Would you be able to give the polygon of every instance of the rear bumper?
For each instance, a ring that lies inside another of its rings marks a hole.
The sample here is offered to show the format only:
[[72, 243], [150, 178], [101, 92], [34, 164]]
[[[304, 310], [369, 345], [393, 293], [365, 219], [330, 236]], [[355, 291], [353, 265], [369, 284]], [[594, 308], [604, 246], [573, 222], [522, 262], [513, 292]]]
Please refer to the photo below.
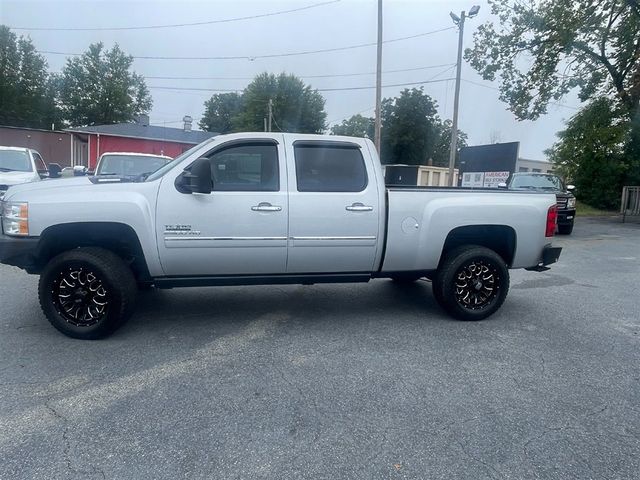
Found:
[[548, 245], [544, 247], [541, 260], [536, 266], [527, 268], [525, 270], [542, 272], [550, 269], [546, 266], [557, 262], [560, 256], [563, 247], [555, 247]]
[[34, 270], [37, 261], [39, 241], [39, 237], [11, 237], [0, 233], [0, 263], [18, 267], [30, 271]]

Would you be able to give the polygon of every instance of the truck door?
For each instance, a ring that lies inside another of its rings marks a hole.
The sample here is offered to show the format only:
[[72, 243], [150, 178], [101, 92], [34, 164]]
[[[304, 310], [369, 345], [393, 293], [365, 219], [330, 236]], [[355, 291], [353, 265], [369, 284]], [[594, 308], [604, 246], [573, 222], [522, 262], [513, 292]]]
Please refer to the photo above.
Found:
[[287, 146], [290, 191], [289, 198], [289, 240], [287, 273], [327, 273], [368, 272], [372, 271], [379, 242], [379, 202], [378, 187], [372, 171], [368, 171], [360, 144], [342, 141], [298, 140]]
[[286, 273], [288, 213], [286, 168], [282, 136], [276, 136], [272, 139], [236, 140], [219, 145], [204, 155], [210, 160], [213, 178], [213, 190], [210, 195], [181, 193], [176, 187], [174, 178], [168, 175], [163, 178], [158, 197], [156, 234], [161, 264], [166, 275], [181, 276], [201, 275], [206, 276], [237, 274], [279, 274]]

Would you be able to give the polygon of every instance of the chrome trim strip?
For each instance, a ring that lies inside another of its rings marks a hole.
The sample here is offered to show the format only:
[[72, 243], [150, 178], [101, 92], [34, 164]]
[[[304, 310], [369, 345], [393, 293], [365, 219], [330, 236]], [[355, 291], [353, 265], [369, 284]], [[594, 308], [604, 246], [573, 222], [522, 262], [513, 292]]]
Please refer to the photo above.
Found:
[[181, 236], [173, 236], [171, 237], [164, 237], [164, 241], [196, 241], [200, 240], [209, 241], [260, 241], [279, 240], [283, 241], [287, 240], [287, 237], [203, 237]]
[[297, 237], [289, 237], [290, 240], [306, 240], [313, 241], [336, 240], [376, 240], [377, 236], [336, 236], [328, 237], [330, 236], [323, 237], [325, 236], [311, 237], [312, 236]]

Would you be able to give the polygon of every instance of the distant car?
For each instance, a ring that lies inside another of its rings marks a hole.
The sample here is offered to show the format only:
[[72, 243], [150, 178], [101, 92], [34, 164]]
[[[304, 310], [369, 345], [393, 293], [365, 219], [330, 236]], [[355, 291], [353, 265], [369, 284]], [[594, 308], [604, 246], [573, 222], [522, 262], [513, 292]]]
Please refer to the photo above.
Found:
[[35, 150], [28, 148], [20, 147], [0, 146], [0, 199], [2, 199], [7, 189], [11, 186], [40, 180], [44, 178], [55, 178], [60, 176], [61, 167], [57, 164], [51, 164], [47, 167], [41, 155]]
[[99, 176], [134, 177], [149, 175], [173, 160], [170, 156], [123, 152], [109, 152], [101, 155], [96, 168], [94, 175]]
[[576, 211], [576, 197], [570, 192], [576, 188], [572, 185], [565, 185], [558, 175], [532, 172], [523, 172], [521, 173], [514, 173], [511, 177], [508, 184], [508, 188], [514, 190], [527, 190], [542, 191], [556, 194], [558, 210], [557, 224], [558, 226], [558, 233], [567, 235], [571, 234], [573, 229]]

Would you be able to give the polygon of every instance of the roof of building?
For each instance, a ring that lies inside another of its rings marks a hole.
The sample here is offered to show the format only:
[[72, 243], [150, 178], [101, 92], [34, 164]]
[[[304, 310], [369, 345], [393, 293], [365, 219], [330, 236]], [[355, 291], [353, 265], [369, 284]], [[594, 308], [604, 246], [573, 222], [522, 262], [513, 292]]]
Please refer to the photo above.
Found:
[[518, 160], [520, 162], [530, 162], [539, 164], [544, 165], [552, 165], [550, 164], [552, 163], [547, 160], [543, 160], [531, 159], [519, 157]]
[[65, 130], [74, 133], [96, 134], [152, 140], [175, 142], [189, 144], [198, 144], [219, 134], [218, 133], [193, 130], [187, 131], [181, 128], [177, 128], [149, 125], [145, 125], [138, 123], [118, 123], [120, 124], [102, 125], [69, 128]]

